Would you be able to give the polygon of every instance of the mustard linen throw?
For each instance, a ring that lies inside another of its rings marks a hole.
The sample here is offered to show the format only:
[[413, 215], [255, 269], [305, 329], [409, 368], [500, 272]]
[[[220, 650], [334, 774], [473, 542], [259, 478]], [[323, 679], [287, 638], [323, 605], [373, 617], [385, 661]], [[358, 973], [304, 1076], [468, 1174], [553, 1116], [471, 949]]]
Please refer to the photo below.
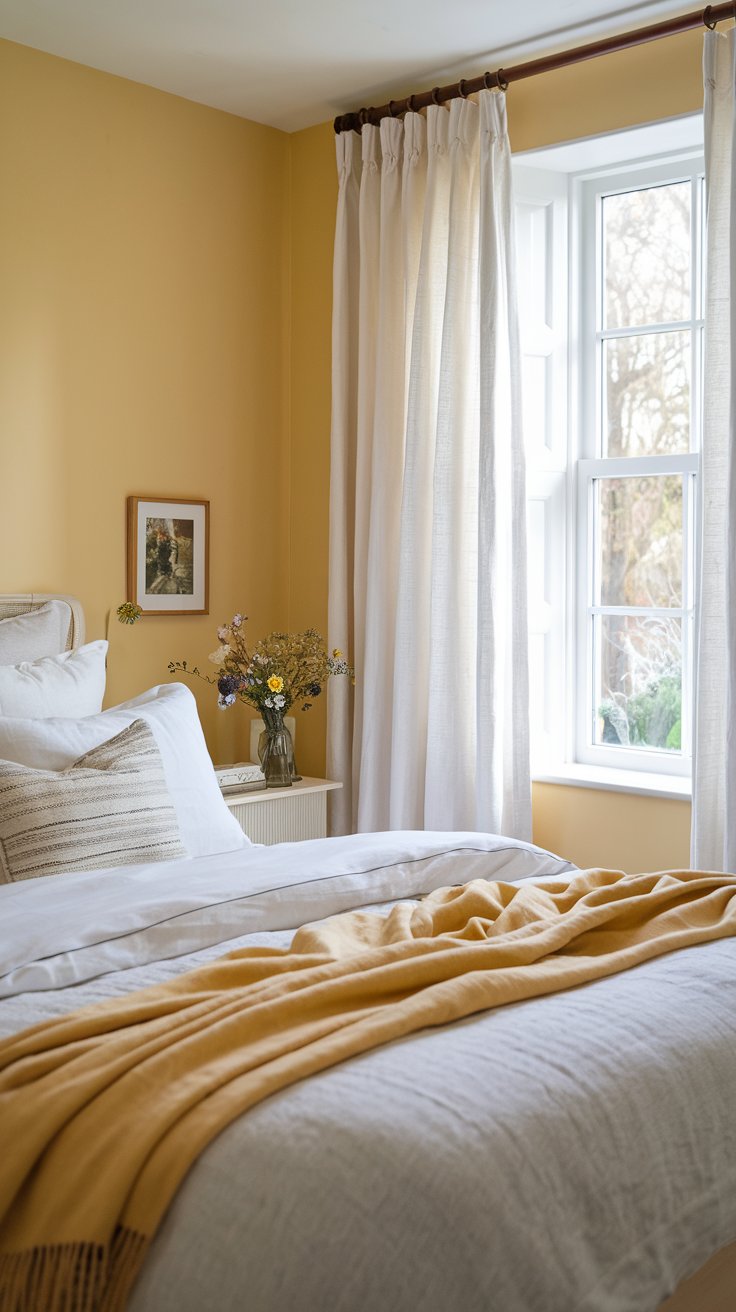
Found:
[[204, 1147], [237, 1116], [275, 1091], [350, 1057], [421, 1029], [609, 975], [678, 948], [736, 933], [736, 877], [689, 872], [633, 876], [595, 870], [574, 875], [569, 882], [513, 885], [480, 881], [434, 893], [418, 906], [399, 905], [386, 917], [355, 911], [298, 931], [290, 949], [248, 948], [158, 986], [48, 1022], [0, 1043], [0, 1309], [4, 1312], [110, 1312], [122, 1308], [146, 1250], [180, 1182]]

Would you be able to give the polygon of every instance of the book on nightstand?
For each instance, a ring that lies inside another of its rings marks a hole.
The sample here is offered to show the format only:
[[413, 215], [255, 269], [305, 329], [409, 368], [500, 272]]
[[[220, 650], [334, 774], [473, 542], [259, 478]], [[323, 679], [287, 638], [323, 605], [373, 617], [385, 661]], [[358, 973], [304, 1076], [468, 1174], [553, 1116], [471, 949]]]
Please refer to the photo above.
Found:
[[215, 772], [220, 789], [225, 794], [249, 790], [256, 790], [265, 787], [265, 777], [259, 765], [249, 762], [228, 765], [216, 766]]

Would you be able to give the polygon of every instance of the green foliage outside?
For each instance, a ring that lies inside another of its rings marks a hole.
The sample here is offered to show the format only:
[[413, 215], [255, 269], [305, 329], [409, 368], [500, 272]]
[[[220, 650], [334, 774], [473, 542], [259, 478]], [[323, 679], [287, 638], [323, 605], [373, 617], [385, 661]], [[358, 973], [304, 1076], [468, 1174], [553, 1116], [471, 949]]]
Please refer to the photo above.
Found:
[[681, 747], [681, 683], [679, 675], [664, 675], [653, 680], [638, 694], [628, 699], [622, 704], [610, 700], [602, 703], [598, 710], [603, 722], [602, 742], [620, 745], [680, 751]]

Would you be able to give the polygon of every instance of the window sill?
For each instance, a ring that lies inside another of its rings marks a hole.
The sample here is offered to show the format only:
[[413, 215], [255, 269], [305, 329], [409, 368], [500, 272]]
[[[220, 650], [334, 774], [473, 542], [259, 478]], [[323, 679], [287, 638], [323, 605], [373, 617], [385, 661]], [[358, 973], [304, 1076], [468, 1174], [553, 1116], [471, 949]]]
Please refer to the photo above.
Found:
[[591, 765], [564, 763], [545, 769], [532, 770], [532, 782], [571, 786], [689, 801], [691, 798], [691, 782], [690, 777], [655, 774]]

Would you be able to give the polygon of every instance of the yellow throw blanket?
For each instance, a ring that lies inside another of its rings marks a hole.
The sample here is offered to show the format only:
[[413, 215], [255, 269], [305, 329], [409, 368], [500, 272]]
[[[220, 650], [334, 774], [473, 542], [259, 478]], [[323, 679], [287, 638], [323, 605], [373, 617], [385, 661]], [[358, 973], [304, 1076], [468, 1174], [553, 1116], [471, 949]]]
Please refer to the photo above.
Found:
[[272, 1093], [315, 1072], [402, 1036], [515, 1001], [568, 988], [619, 971], [668, 951], [736, 933], [736, 877], [686, 872], [635, 876], [595, 870], [576, 874], [569, 882], [513, 885], [480, 881], [436, 892], [417, 907], [401, 904], [385, 918], [366, 912], [349, 913], [298, 931], [289, 950], [256, 948], [236, 952], [165, 984], [43, 1024], [0, 1044], [0, 1311], [8, 1312], [108, 1312], [122, 1308], [152, 1238], [181, 1180], [207, 1144], [237, 1116]]

